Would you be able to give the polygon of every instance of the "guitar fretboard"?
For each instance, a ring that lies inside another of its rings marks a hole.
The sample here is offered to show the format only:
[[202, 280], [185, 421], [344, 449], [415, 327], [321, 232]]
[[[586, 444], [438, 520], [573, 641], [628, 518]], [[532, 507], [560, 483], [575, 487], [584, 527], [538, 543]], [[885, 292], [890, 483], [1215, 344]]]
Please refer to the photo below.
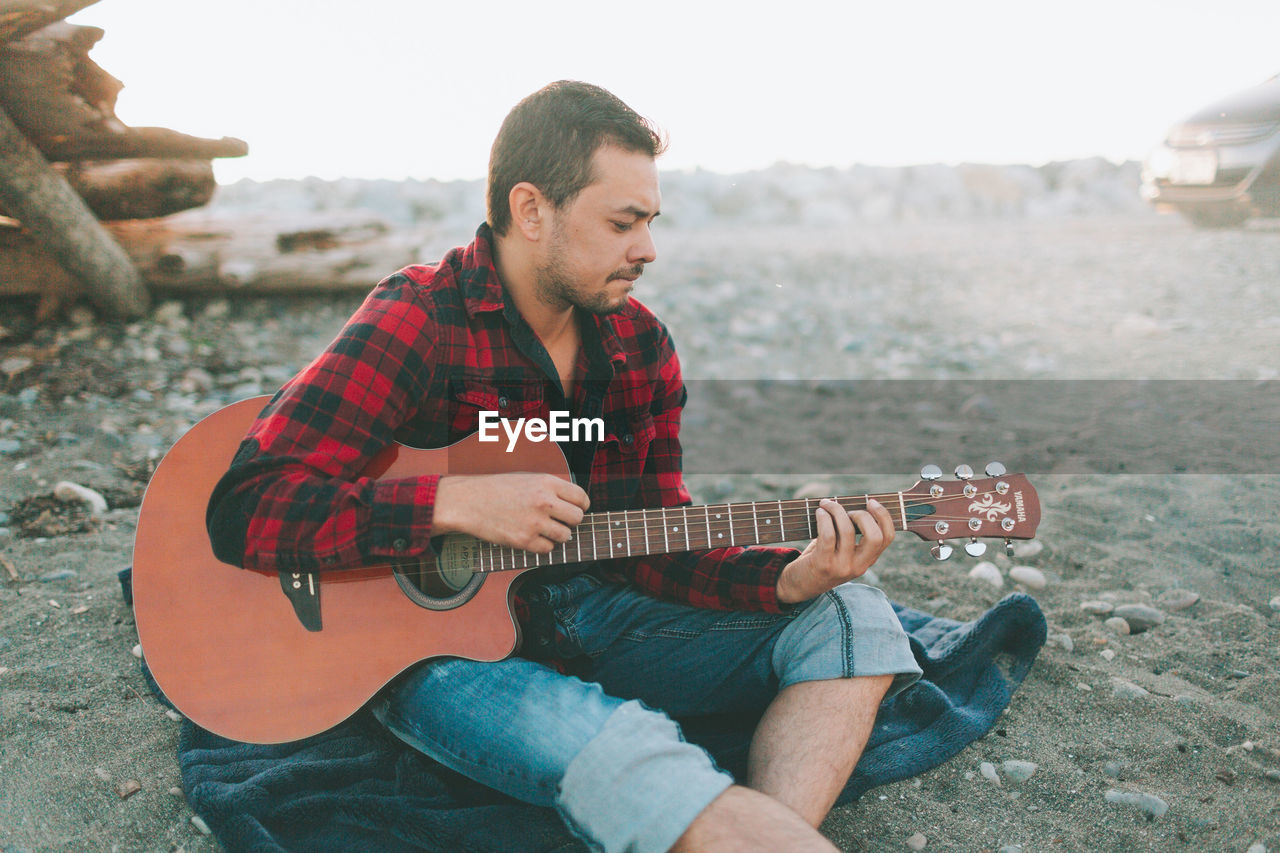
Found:
[[[489, 543], [477, 543], [474, 572], [488, 572], [705, 549], [807, 540], [816, 537], [815, 511], [822, 499], [816, 498], [672, 507], [625, 511], [588, 513], [574, 530], [571, 538], [544, 555]], [[876, 496], [889, 512], [897, 529], [906, 530], [906, 499], [902, 493]], [[867, 508], [867, 496], [834, 498], [847, 511]]]

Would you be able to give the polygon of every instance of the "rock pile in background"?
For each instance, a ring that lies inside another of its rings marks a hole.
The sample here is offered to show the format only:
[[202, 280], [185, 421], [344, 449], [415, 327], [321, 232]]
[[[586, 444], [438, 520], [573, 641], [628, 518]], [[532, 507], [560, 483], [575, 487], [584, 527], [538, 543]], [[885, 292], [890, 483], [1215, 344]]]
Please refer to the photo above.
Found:
[[[708, 224], [797, 224], [830, 225], [864, 222], [909, 222], [953, 219], [1032, 218], [1139, 212], [1148, 209], [1138, 196], [1139, 164], [1132, 161], [1119, 164], [1098, 158], [1033, 165], [940, 164], [900, 167], [814, 168], [783, 163], [761, 170], [728, 176], [704, 170], [663, 173], [664, 215], [672, 224], [687, 227]], [[308, 179], [238, 182], [220, 187], [212, 207], [222, 213], [269, 210], [291, 214], [365, 210], [400, 226], [467, 227], [484, 218], [482, 181]]]

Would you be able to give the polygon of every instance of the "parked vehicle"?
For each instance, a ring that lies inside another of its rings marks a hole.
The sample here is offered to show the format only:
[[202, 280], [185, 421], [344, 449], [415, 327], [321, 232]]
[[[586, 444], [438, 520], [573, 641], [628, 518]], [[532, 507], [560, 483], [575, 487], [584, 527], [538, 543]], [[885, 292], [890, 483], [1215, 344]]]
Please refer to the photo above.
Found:
[[1143, 165], [1141, 193], [1159, 209], [1175, 209], [1200, 227], [1230, 227], [1242, 224], [1252, 216], [1280, 216], [1280, 74], [1257, 85], [1210, 104], [1172, 127], [1163, 143], [1150, 152]]

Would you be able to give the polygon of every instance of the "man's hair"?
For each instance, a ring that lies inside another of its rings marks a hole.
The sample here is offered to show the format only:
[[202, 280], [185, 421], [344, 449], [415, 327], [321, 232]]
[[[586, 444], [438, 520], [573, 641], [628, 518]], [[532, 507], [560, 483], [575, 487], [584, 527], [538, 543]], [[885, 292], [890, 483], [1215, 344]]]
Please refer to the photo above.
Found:
[[519, 182], [531, 182], [558, 209], [593, 181], [592, 158], [597, 149], [606, 143], [656, 158], [666, 149], [666, 141], [652, 124], [611, 93], [597, 86], [575, 81], [558, 81], [536, 91], [517, 104], [505, 118], [491, 149], [487, 189], [488, 223], [496, 235], [504, 235], [511, 224], [509, 193]]

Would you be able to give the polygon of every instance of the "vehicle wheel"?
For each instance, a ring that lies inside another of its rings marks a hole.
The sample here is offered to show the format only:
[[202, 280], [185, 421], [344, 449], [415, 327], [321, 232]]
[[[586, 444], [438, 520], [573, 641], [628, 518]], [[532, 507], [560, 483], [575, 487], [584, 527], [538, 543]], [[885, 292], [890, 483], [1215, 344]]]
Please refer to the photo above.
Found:
[[1181, 208], [1180, 212], [1190, 220], [1196, 227], [1215, 229], [1238, 227], [1249, 219], [1250, 213], [1247, 209], [1241, 206], [1228, 204], [1215, 204]]

